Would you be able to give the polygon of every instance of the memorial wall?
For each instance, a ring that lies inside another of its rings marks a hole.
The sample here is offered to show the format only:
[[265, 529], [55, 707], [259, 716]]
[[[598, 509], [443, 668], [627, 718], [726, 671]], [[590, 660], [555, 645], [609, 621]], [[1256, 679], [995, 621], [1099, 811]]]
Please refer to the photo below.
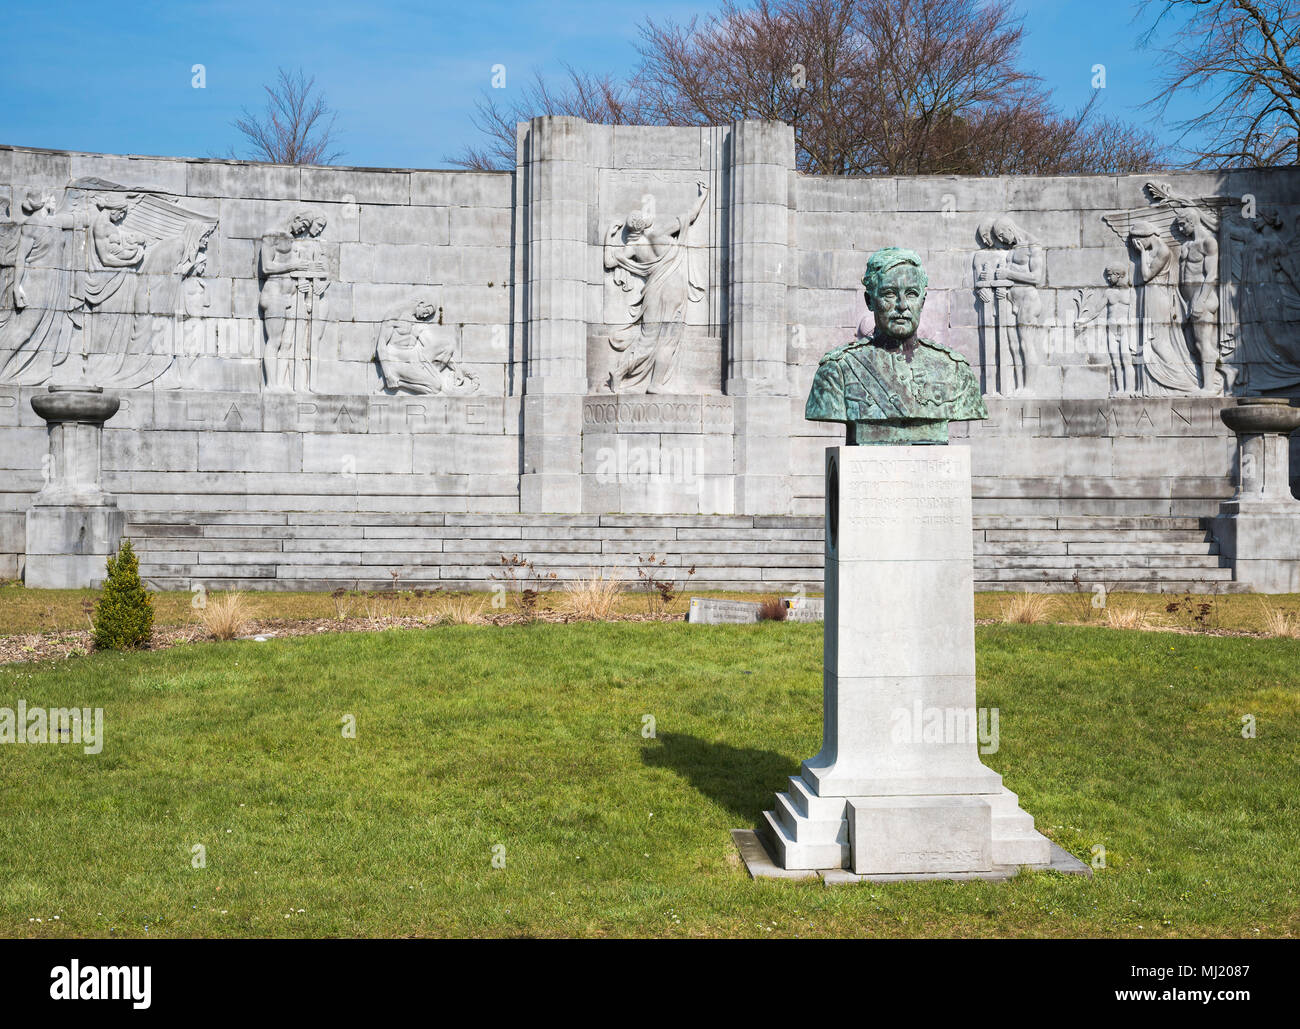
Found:
[[[1120, 176], [839, 178], [797, 174], [790, 128], [753, 121], [703, 129], [591, 125], [574, 118], [540, 118], [519, 126], [516, 170], [498, 173], [286, 166], [0, 148], [0, 562], [0, 576], [22, 571], [25, 511], [51, 474], [45, 427], [29, 400], [52, 385], [91, 383], [122, 399], [102, 433], [101, 482], [137, 528], [166, 523], [298, 526], [336, 522], [357, 560], [288, 572], [283, 547], [259, 558], [266, 586], [359, 579], [371, 526], [427, 524], [454, 541], [456, 523], [507, 526], [443, 578], [470, 581], [487, 575], [488, 552], [581, 537], [597, 546], [565, 550], [560, 570], [613, 561], [630, 524], [670, 526], [672, 542], [721, 525], [743, 526], [759, 576], [765, 539], [813, 543], [791, 580], [819, 580], [823, 449], [842, 428], [804, 421], [804, 403], [821, 355], [870, 328], [860, 280], [869, 254], [887, 244], [916, 249], [930, 277], [920, 333], [965, 354], [979, 377], [991, 417], [952, 426], [953, 439], [971, 443], [976, 518], [1210, 516], [1234, 488], [1236, 442], [1217, 415], [1230, 395], [1300, 393], [1300, 174], [1288, 169]], [[198, 576], [156, 557], [155, 581], [176, 586]], [[230, 542], [224, 570], [256, 549]]]

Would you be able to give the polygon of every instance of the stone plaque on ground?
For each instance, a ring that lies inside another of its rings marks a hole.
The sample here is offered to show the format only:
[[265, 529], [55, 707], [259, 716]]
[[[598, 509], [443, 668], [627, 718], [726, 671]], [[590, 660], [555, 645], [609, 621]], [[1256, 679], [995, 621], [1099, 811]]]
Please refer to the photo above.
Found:
[[786, 621], [809, 622], [822, 621], [824, 617], [824, 598], [793, 597], [783, 598], [786, 606]]
[[755, 602], [730, 600], [715, 598], [691, 597], [687, 618], [688, 622], [698, 624], [734, 624], [755, 623], [759, 621], [760, 604]]

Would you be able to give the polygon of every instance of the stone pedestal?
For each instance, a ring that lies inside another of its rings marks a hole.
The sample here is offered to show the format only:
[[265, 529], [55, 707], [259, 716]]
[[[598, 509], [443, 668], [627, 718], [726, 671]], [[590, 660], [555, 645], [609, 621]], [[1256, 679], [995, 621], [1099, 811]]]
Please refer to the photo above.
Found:
[[123, 533], [125, 517], [114, 498], [100, 487], [100, 452], [103, 424], [118, 411], [119, 399], [94, 386], [51, 386], [48, 392], [31, 398], [33, 410], [48, 423], [49, 450], [46, 465], [46, 486], [36, 494], [26, 516], [26, 586], [36, 588], [83, 588], [99, 585], [106, 576], [106, 559], [117, 551]]
[[1234, 406], [1223, 408], [1219, 416], [1238, 436], [1238, 488], [1231, 500], [1222, 503], [1212, 529], [1222, 557], [1232, 564], [1235, 580], [1247, 584], [1256, 591], [1270, 593], [1300, 593], [1300, 502], [1293, 497], [1289, 486], [1290, 433], [1300, 427], [1300, 409], [1285, 398], [1240, 398]]
[[823, 746], [802, 768], [759, 827], [777, 863], [787, 869], [852, 868], [855, 873], [921, 878], [1049, 865], [1050, 842], [1034, 830], [1032, 818], [1019, 809], [1017, 799], [979, 759], [981, 717], [976, 710], [970, 458], [968, 446], [884, 446], [831, 447], [826, 450], [826, 511]]

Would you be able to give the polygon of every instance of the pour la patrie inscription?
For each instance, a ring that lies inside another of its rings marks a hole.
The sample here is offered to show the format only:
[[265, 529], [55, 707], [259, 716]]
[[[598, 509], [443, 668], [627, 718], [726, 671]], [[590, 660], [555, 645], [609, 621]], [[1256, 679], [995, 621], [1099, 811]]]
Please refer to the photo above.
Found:
[[913, 458], [883, 458], [855, 454], [845, 458], [857, 467], [861, 477], [845, 482], [843, 499], [845, 504], [842, 516], [852, 525], [873, 528], [902, 523], [930, 525], [960, 525], [969, 515], [969, 488], [961, 477], [962, 464], [949, 456], [920, 456]]

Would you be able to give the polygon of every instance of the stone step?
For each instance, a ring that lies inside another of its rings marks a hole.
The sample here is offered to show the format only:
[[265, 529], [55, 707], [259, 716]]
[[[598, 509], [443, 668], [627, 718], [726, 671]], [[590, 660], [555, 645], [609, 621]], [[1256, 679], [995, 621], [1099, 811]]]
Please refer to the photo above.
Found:
[[1066, 545], [1068, 553], [1072, 555], [1127, 555], [1131, 554], [1166, 555], [1217, 554], [1219, 550], [1217, 542], [1212, 541], [1190, 542], [1159, 542], [1155, 541], [1106, 543], [1069, 541]]
[[849, 843], [800, 843], [791, 836], [771, 811], [764, 811], [757, 830], [780, 866], [787, 869], [817, 869], [843, 867], [847, 866], [850, 855]]
[[[1180, 580], [1231, 581], [1232, 569], [1216, 567], [1197, 568], [1194, 575], [1189, 576], [1186, 569], [1180, 565], [1170, 568], [1138, 567], [1116, 567], [1101, 569], [1089, 569], [1089, 578], [1094, 580], [1104, 578], [1119, 581], [1150, 581], [1154, 582]], [[976, 571], [976, 580], [990, 582], [1032, 580], [1024, 568], [979, 567]], [[1070, 576], [1062, 574], [1074, 569], [1046, 569], [1046, 576], [1039, 576], [1039, 581], [1069, 581]]]
[[1201, 518], [1184, 516], [1049, 515], [1003, 515], [982, 514], [973, 516], [973, 526], [976, 530], [990, 529], [1074, 530], [1078, 529], [1099, 530], [1130, 530], [1137, 529], [1188, 530], [1201, 528]]
[[1164, 543], [1160, 542], [1122, 542], [1108, 543], [1063, 541], [1058, 543], [975, 542], [974, 555], [978, 564], [981, 557], [1040, 557], [1087, 556], [1192, 556], [1218, 553], [1218, 544], [1211, 542]]
[[1153, 529], [1114, 530], [1100, 529], [1092, 531], [1074, 530], [1067, 532], [1056, 530], [1034, 529], [1019, 530], [1013, 529], [983, 529], [985, 542], [1058, 542], [1063, 540], [1107, 542], [1116, 541], [1143, 542], [1204, 542], [1208, 532], [1200, 529], [1165, 530]]
[[[1123, 592], [1165, 594], [1251, 593], [1248, 586], [1238, 582], [1219, 580], [1212, 581], [1185, 579], [1169, 579], [1156, 581], [1128, 580], [1121, 583], [1112, 584], [1111, 592]], [[974, 586], [975, 591], [983, 593], [996, 592], [1070, 593], [1077, 592], [1077, 587], [1070, 581], [1046, 581], [1042, 579], [1005, 580], [993, 581], [977, 577]]]
[[976, 562], [976, 568], [992, 567], [1009, 569], [1038, 568], [1046, 570], [1058, 569], [1069, 570], [1077, 569], [1094, 571], [1112, 568], [1185, 568], [1190, 569], [1219, 568], [1218, 556], [1202, 552], [1194, 554], [1168, 555], [1114, 555], [1110, 554], [1090, 555], [999, 555], [990, 560], [990, 556], [984, 556]]
[[[349, 511], [196, 511], [176, 513], [133, 512], [127, 530], [141, 556], [142, 573], [157, 585], [186, 588], [195, 581], [216, 589], [220, 583], [246, 584], [248, 588], [315, 589], [392, 587], [391, 569], [399, 571], [400, 584], [410, 587], [482, 588], [504, 555], [517, 553], [563, 580], [602, 568], [635, 582], [637, 555], [659, 554], [679, 580], [689, 563], [697, 569], [689, 584], [697, 588], [762, 590], [820, 581], [823, 572], [820, 517], [609, 515], [523, 515], [516, 513], [421, 512], [390, 514]], [[1156, 592], [1234, 590], [1230, 569], [1218, 567], [1218, 546], [1208, 535], [1203, 520], [1192, 516], [980, 515], [974, 521], [975, 588], [986, 590], [1072, 591], [1075, 578], [1126, 589]], [[798, 807], [797, 786], [790, 797]]]

